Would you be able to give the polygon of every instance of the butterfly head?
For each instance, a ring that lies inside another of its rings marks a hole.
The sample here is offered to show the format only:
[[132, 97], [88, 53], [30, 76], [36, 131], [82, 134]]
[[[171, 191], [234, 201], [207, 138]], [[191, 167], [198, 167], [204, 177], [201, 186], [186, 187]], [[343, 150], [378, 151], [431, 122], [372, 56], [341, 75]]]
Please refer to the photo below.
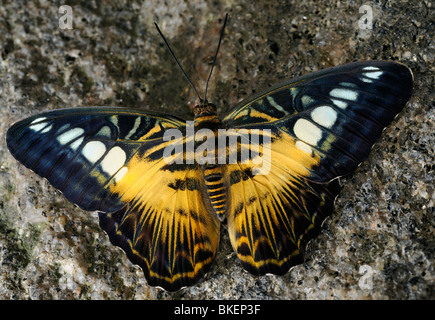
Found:
[[194, 111], [195, 117], [207, 116], [211, 116], [216, 115], [216, 106], [213, 104], [207, 102], [209, 101], [205, 100], [199, 105], [197, 105], [194, 107]]

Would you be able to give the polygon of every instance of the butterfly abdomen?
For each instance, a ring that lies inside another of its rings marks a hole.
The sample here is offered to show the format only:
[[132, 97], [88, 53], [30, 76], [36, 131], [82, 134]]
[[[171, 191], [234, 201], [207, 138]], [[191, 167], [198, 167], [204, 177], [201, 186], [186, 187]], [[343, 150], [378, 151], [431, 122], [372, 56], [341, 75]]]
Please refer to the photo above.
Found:
[[207, 165], [203, 167], [204, 178], [205, 184], [210, 202], [211, 205], [218, 217], [221, 221], [225, 219], [225, 215], [227, 210], [227, 196], [226, 189], [224, 183], [222, 171], [222, 166], [215, 164], [217, 165]]
[[205, 137], [208, 139], [212, 139], [213, 143], [208, 147], [212, 147], [212, 150], [205, 148], [203, 152], [205, 163], [201, 163], [203, 171], [203, 176], [208, 198], [211, 206], [218, 217], [221, 221], [225, 220], [227, 208], [227, 194], [223, 178], [222, 167], [218, 160], [218, 131], [222, 126], [220, 121], [217, 115], [215, 106], [210, 104], [204, 104], [206, 105], [197, 106], [195, 110], [195, 133], [201, 132], [196, 143], [205, 143], [201, 139]]

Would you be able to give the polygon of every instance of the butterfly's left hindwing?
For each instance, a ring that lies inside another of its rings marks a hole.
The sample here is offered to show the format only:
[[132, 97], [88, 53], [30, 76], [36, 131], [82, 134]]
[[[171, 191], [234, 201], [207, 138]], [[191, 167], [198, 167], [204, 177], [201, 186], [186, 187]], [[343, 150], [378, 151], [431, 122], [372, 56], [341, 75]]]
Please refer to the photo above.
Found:
[[215, 255], [219, 238], [219, 222], [216, 216], [204, 202], [202, 190], [202, 172], [199, 166], [193, 165], [188, 167], [178, 166], [176, 170], [170, 170], [162, 160], [155, 164], [149, 165], [145, 163], [131, 166], [131, 170], [114, 190], [128, 204], [120, 210], [106, 214], [100, 213], [100, 226], [107, 231], [112, 242], [124, 249], [131, 261], [141, 266], [150, 285], [162, 287], [169, 291], [176, 291], [182, 287], [192, 285], [201, 279], [210, 267]]
[[149, 112], [145, 113], [119, 108], [101, 107], [95, 108], [58, 110], [37, 115], [14, 124], [7, 132], [7, 144], [12, 155], [27, 167], [48, 180], [53, 186], [62, 191], [66, 198], [83, 209], [100, 211], [100, 224], [107, 232], [112, 242], [125, 250], [131, 260], [142, 267], [149, 283], [172, 291], [197, 282], [208, 269], [217, 249], [219, 234], [218, 220], [205, 203], [202, 196], [202, 172], [197, 165], [168, 165], [163, 158], [163, 151], [168, 142], [163, 140], [164, 132], [169, 129], [185, 130], [185, 122], [175, 117]]

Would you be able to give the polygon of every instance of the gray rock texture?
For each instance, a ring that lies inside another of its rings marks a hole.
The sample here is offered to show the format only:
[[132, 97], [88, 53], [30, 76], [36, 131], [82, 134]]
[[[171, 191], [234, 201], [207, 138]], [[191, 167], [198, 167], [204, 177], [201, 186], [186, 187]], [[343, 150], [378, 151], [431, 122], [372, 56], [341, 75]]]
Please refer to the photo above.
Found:
[[[222, 1], [89, 1], [73, 0], [68, 3], [73, 9], [73, 29], [59, 28], [61, 1], [36, 0], [32, 1], [1, 1], [0, 18], [0, 299], [435, 299], [434, 268], [435, 246], [434, 190], [435, 126], [434, 89], [434, 10], [432, 1]], [[110, 244], [107, 235], [99, 228], [97, 214], [84, 212], [68, 202], [45, 181], [16, 162], [6, 149], [5, 132], [12, 122], [43, 111], [67, 107], [111, 105], [166, 112], [192, 119], [196, 97], [173, 62], [153, 24], [158, 23], [192, 80], [202, 93], [225, 13], [229, 13], [230, 18], [208, 95], [222, 113], [252, 94], [286, 79], [328, 67], [361, 60], [391, 60], [403, 62], [413, 70], [415, 78], [414, 94], [402, 113], [386, 130], [369, 157], [352, 176], [340, 179], [343, 189], [336, 202], [335, 212], [323, 225], [321, 234], [308, 245], [305, 263], [294, 267], [284, 276], [254, 277], [244, 271], [232, 249], [224, 226], [219, 250], [213, 267], [201, 283], [172, 294], [147, 285], [141, 270], [129, 262], [124, 253]], [[364, 3], [374, 18], [365, 15], [358, 10]]]

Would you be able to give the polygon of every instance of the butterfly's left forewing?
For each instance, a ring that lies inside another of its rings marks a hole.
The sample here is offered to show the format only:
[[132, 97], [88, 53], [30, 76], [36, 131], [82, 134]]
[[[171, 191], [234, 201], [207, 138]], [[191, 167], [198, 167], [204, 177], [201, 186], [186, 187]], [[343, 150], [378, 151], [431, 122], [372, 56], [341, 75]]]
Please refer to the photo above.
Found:
[[169, 165], [162, 156], [168, 142], [162, 138], [167, 129], [185, 130], [185, 122], [175, 117], [149, 112], [145, 113], [119, 108], [99, 107], [95, 108], [57, 110], [28, 118], [13, 125], [7, 132], [7, 142], [10, 152], [24, 165], [43, 177], [64, 194], [67, 199], [84, 209], [100, 211], [100, 224], [107, 232], [112, 242], [125, 250], [131, 260], [141, 266], [149, 283], [172, 291], [197, 282], [208, 269], [217, 249], [219, 236], [219, 225], [217, 219], [204, 202], [202, 195], [202, 172], [197, 165]]
[[[270, 135], [271, 139], [268, 145], [262, 143], [263, 155], [269, 154], [271, 159], [257, 162], [231, 164], [227, 166], [226, 177], [229, 193], [228, 228], [232, 244], [245, 269], [254, 274], [276, 273], [281, 275], [301, 259], [305, 245], [315, 234], [322, 222], [333, 211], [333, 201], [339, 190], [336, 178], [351, 173], [368, 155], [375, 141], [379, 138], [382, 131], [404, 107], [411, 94], [412, 86], [412, 74], [408, 68], [398, 63], [373, 61], [350, 64], [320, 71], [287, 82], [240, 105], [222, 121], [228, 126], [249, 131], [251, 141], [245, 141], [238, 149], [254, 147], [251, 133], [258, 132]], [[268, 162], [268, 170], [264, 169], [264, 161]]]

